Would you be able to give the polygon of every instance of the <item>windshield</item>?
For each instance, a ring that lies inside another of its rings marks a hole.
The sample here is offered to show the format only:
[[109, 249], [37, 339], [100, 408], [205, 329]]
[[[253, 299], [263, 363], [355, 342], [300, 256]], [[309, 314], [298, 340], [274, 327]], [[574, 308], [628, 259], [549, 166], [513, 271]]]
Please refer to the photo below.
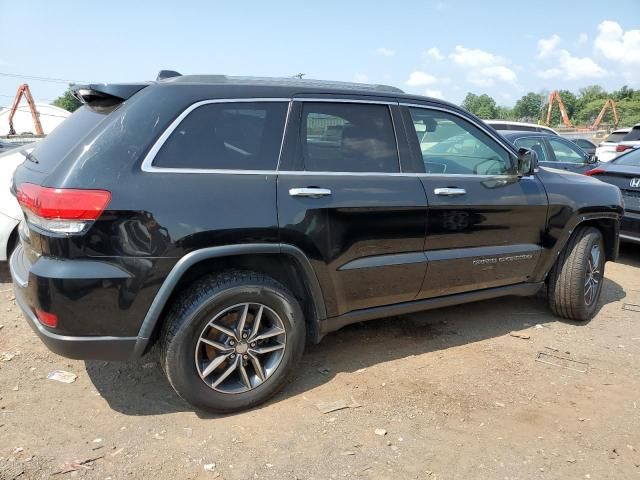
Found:
[[635, 149], [627, 153], [620, 156], [612, 161], [611, 163], [615, 163], [617, 165], [640, 166], [640, 149]]

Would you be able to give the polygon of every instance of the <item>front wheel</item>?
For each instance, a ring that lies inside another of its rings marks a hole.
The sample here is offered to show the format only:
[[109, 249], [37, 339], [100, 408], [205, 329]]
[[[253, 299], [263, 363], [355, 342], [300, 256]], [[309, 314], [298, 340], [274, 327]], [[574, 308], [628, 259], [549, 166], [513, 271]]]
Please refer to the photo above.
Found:
[[231, 271], [217, 276], [206, 277], [193, 284], [172, 307], [164, 323], [160, 347], [162, 366], [171, 385], [182, 398], [198, 408], [213, 412], [226, 413], [250, 408], [265, 401], [281, 389], [299, 362], [303, 352], [305, 341], [304, 318], [298, 301], [282, 284], [267, 276], [252, 272]]
[[600, 295], [604, 278], [605, 258], [602, 235], [598, 229], [591, 227], [579, 227], [574, 233], [557, 260], [549, 275], [549, 283], [548, 298], [550, 307], [554, 314], [571, 320], [584, 321], [591, 319], [595, 313]]

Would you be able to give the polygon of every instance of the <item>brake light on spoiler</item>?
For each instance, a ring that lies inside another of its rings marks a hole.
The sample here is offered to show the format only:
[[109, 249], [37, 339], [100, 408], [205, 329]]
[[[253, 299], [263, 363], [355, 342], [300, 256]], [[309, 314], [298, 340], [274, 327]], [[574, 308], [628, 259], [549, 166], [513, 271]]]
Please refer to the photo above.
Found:
[[32, 225], [42, 230], [53, 233], [70, 235], [84, 232], [87, 227], [101, 215], [111, 200], [111, 192], [104, 190], [78, 189], [50, 188], [28, 183], [23, 183], [17, 189], [17, 199], [23, 210], [27, 221]]

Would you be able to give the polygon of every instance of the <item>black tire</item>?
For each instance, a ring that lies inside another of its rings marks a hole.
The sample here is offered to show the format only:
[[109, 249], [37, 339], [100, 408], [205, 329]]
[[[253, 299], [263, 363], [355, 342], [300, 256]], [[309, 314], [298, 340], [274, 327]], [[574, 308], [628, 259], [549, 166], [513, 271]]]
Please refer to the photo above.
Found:
[[[579, 227], [573, 234], [568, 243], [560, 254], [555, 264], [549, 274], [548, 285], [548, 299], [550, 307], [555, 315], [576, 321], [586, 321], [591, 319], [596, 311], [604, 277], [605, 257], [603, 239], [600, 231], [593, 227]], [[595, 246], [599, 247], [599, 280], [597, 285], [594, 289], [592, 302], [587, 303], [588, 288], [585, 284], [589, 265], [589, 260], [592, 250]]]
[[[164, 320], [160, 340], [160, 362], [170, 384], [183, 399], [197, 408], [214, 413], [228, 413], [251, 408], [269, 399], [283, 387], [299, 364], [305, 345], [305, 323], [301, 307], [292, 293], [276, 280], [260, 273], [241, 271], [229, 271], [218, 275], [206, 276], [192, 284], [173, 304]], [[228, 308], [244, 302], [255, 302], [270, 308], [282, 321], [286, 335], [284, 352], [275, 370], [262, 383], [250, 390], [239, 393], [226, 393], [215, 390], [202, 379], [196, 365], [197, 346], [200, 335], [211, 319]]]

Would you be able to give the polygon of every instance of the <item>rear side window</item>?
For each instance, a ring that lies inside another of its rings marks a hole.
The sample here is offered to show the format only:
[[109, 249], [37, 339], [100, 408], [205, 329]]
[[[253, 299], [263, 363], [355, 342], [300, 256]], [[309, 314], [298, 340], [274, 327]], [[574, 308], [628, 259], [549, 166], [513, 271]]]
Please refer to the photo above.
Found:
[[626, 134], [627, 136], [627, 132], [614, 132], [607, 137], [605, 141], [608, 142], [616, 143], [622, 141], [625, 136]]
[[519, 148], [525, 148], [536, 152], [538, 160], [542, 162], [547, 161], [547, 157], [542, 138], [536, 137], [538, 138], [524, 138], [518, 139], [513, 143]]
[[575, 139], [574, 142], [575, 143], [582, 148], [594, 148], [595, 146], [594, 144], [589, 141], [585, 139]]
[[304, 103], [302, 111], [301, 136], [305, 169], [311, 171], [354, 172], [399, 172], [399, 167], [396, 140], [389, 109], [386, 105], [347, 103], [328, 103]]
[[153, 162], [155, 167], [174, 168], [255, 170], [276, 170], [288, 104], [284, 102], [236, 102], [234, 103], [215, 103], [203, 105], [190, 112], [174, 130], [157, 154]]
[[624, 136], [623, 141], [633, 141], [640, 140], [640, 126], [636, 126], [631, 129], [631, 131]]

